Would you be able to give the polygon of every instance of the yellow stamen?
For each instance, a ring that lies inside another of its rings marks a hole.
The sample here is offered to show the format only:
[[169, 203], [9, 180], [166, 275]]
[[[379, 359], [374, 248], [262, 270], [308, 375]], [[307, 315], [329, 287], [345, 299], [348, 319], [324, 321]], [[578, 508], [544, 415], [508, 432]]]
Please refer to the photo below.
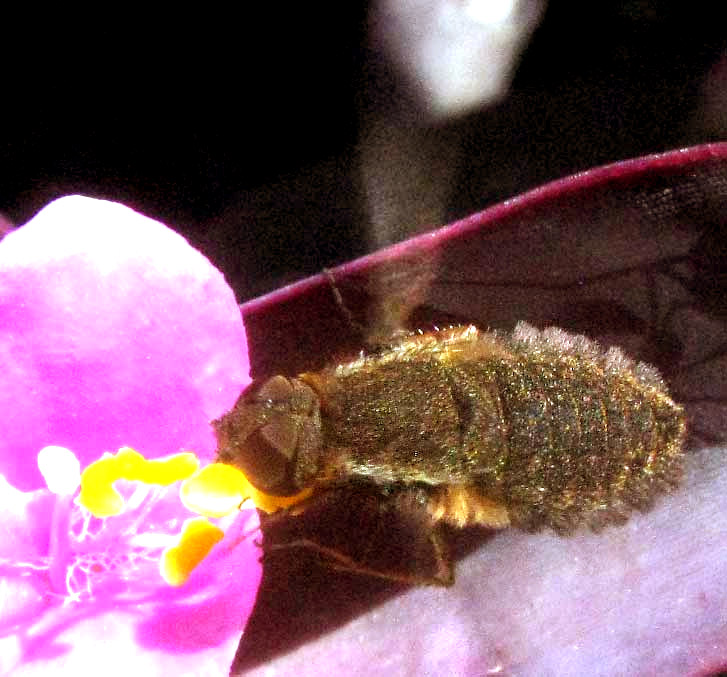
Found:
[[196, 513], [210, 517], [221, 517], [230, 513], [239, 508], [246, 499], [250, 499], [256, 507], [268, 513], [297, 504], [309, 497], [312, 493], [311, 489], [306, 489], [292, 496], [276, 496], [264, 493], [252, 486], [244, 474], [234, 466], [220, 463], [213, 463], [203, 468], [193, 476], [183, 482], [180, 492], [181, 500], [186, 507]]
[[181, 585], [187, 581], [192, 571], [209, 553], [214, 545], [223, 538], [223, 531], [218, 527], [210, 523], [203, 517], [190, 518], [184, 522], [179, 544], [164, 550], [160, 560], [160, 572], [165, 581], [170, 585], [177, 586]]
[[199, 462], [194, 454], [186, 452], [155, 460], [147, 460], [139, 453], [128, 447], [123, 447], [114, 455], [107, 453], [100, 459], [88, 465], [81, 475], [81, 490], [78, 501], [96, 517], [104, 518], [119, 514], [125, 508], [123, 499], [113, 486], [114, 481], [122, 479], [166, 486], [191, 475], [198, 469]]

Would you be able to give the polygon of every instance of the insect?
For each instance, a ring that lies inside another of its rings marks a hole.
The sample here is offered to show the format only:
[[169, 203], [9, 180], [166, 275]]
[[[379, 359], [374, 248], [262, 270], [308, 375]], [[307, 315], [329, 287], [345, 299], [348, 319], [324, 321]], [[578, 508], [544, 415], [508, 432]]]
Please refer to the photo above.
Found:
[[636, 364], [615, 348], [605, 351], [589, 339], [552, 328], [541, 331], [521, 322], [512, 333], [483, 332], [471, 325], [403, 336], [378, 352], [291, 377], [277, 375], [248, 387], [230, 412], [214, 423], [219, 443], [219, 460], [240, 467], [254, 485], [274, 495], [290, 495], [310, 488], [312, 496], [290, 510], [290, 515], [300, 514], [337, 496], [371, 498], [363, 504], [417, 526], [408, 533], [417, 535], [432, 565], [426, 570], [368, 565], [338, 550], [303, 538], [288, 544], [315, 547], [338, 567], [409, 583], [451, 584], [455, 576], [443, 533], [444, 525], [501, 528], [509, 525], [532, 531], [549, 528], [565, 535], [581, 527], [596, 529], [625, 521], [633, 509], [647, 509], [657, 496], [680, 482], [685, 424], [684, 410], [672, 400], [656, 370], [643, 363]]
[[[555, 530], [561, 534], [623, 522], [634, 509], [644, 509], [680, 481], [686, 433], [686, 413], [672, 398], [655, 369], [628, 359], [617, 349], [603, 349], [580, 334], [599, 335], [660, 366], [689, 410], [689, 431], [723, 440], [723, 395], [722, 284], [711, 285], [722, 259], [706, 233], [721, 232], [725, 191], [724, 160], [711, 149], [696, 149], [691, 156], [677, 155], [601, 170], [536, 192], [400, 249], [395, 259], [382, 256], [354, 264], [342, 272], [344, 283], [360, 287], [389, 260], [401, 265], [403, 253], [432, 247], [440, 259], [411, 296], [396, 297], [406, 273], [379, 294], [381, 303], [397, 300], [386, 324], [390, 330], [419, 302], [459, 318], [478, 317], [496, 327], [516, 327], [514, 331], [484, 332], [466, 324], [439, 331], [395, 335], [379, 349], [352, 360], [335, 357], [344, 341], [329, 289], [318, 283], [243, 307], [250, 344], [261, 348], [252, 358], [256, 382], [244, 392], [234, 409], [216, 423], [220, 460], [240, 466], [254, 484], [273, 494], [290, 495], [309, 488], [310, 498], [271, 518], [273, 538], [265, 547], [308, 546], [334, 566], [410, 583], [450, 584], [453, 578], [448, 532], [470, 525]], [[540, 327], [564, 323], [575, 331], [539, 330], [516, 322], [523, 318]], [[346, 288], [348, 305], [358, 311], [361, 304]], [[314, 534], [297, 525], [307, 522], [315, 526]]]

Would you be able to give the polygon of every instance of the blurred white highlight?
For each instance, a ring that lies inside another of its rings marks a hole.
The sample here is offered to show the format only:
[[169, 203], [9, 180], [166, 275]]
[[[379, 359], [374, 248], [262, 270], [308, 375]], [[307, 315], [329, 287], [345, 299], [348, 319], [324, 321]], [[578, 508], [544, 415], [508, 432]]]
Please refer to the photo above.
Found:
[[434, 119], [449, 118], [499, 101], [507, 92], [520, 55], [543, 12], [544, 0], [379, 0], [372, 10], [372, 29], [382, 50], [417, 91], [423, 109]]
[[513, 14], [517, 0], [471, 0], [462, 3], [464, 13], [474, 21], [484, 24], [494, 24], [501, 23], [509, 18]]

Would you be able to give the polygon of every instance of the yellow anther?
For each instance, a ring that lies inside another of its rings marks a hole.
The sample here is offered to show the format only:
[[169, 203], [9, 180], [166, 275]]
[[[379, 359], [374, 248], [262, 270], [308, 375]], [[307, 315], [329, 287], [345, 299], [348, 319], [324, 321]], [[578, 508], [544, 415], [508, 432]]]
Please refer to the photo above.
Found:
[[249, 496], [252, 488], [244, 474], [233, 466], [218, 463], [214, 463], [206, 466], [183, 483], [180, 490], [180, 497], [183, 503], [189, 510], [208, 517], [221, 517], [230, 513], [239, 508], [240, 504]]
[[81, 475], [81, 490], [78, 500], [81, 505], [85, 507], [94, 515], [101, 518], [112, 516], [118, 514], [123, 510], [124, 504], [123, 497], [113, 488], [113, 481], [118, 478], [117, 468], [115, 459], [111, 454], [105, 453], [102, 457], [85, 468]]
[[117, 478], [165, 486], [186, 478], [193, 474], [199, 466], [199, 462], [196, 456], [189, 452], [180, 453], [161, 459], [148, 460], [134, 450], [128, 447], [124, 447], [119, 450], [115, 457], [119, 469], [119, 473]]
[[166, 486], [191, 475], [198, 469], [199, 462], [194, 454], [187, 452], [174, 455], [163, 459], [147, 460], [142, 455], [130, 448], [124, 447], [114, 455], [107, 453], [98, 460], [88, 465], [81, 475], [81, 490], [78, 502], [97, 517], [104, 518], [119, 514], [125, 508], [123, 499], [113, 486], [114, 481], [122, 479]]
[[218, 463], [213, 463], [203, 468], [197, 473], [183, 482], [180, 492], [181, 500], [186, 507], [196, 513], [210, 517], [221, 517], [234, 511], [247, 499], [251, 500], [257, 508], [269, 513], [297, 504], [311, 495], [311, 489], [306, 489], [294, 496], [276, 496], [264, 493], [252, 486], [244, 474], [234, 466]]
[[224, 533], [220, 528], [210, 523], [203, 517], [190, 518], [184, 522], [179, 544], [164, 550], [160, 560], [160, 571], [162, 576], [167, 583], [174, 586], [179, 586], [186, 582], [194, 568], [207, 556], [215, 544], [223, 538]]

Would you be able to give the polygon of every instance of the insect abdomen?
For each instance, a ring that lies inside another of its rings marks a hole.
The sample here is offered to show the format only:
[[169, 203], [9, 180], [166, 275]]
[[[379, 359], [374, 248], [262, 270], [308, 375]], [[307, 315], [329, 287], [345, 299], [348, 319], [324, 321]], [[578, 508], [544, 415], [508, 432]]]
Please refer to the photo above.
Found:
[[507, 452], [498, 465], [496, 478], [481, 485], [486, 492], [493, 491], [507, 507], [512, 525], [534, 530], [547, 526], [564, 533], [584, 524], [594, 529], [625, 520], [631, 510], [648, 508], [656, 495], [677, 484], [681, 476], [685, 421], [682, 408], [672, 401], [656, 371], [646, 365], [632, 363], [615, 348], [605, 352], [589, 340], [553, 328], [540, 332], [521, 323], [508, 342], [511, 356], [478, 365], [498, 383], [504, 424], [507, 430]]

